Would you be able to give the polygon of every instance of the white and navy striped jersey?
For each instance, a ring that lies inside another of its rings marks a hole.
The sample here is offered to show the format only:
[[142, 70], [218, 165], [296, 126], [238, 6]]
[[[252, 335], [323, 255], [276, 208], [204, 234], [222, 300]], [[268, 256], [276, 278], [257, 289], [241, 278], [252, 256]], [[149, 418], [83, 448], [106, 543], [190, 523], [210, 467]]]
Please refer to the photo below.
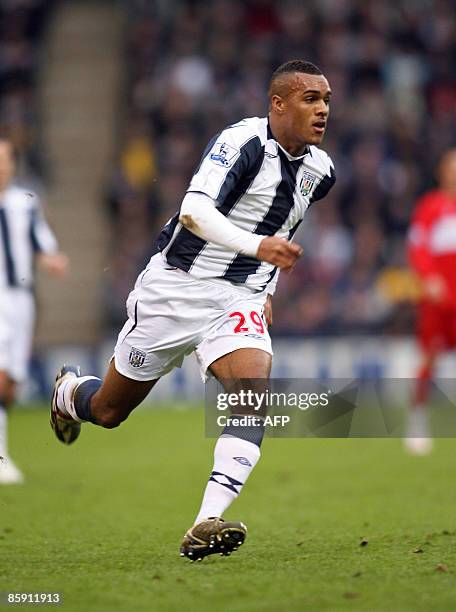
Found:
[[24, 189], [17, 186], [11, 185], [0, 196], [0, 289], [10, 287], [32, 289], [34, 280], [34, 257], [37, 252], [53, 253], [57, 251], [58, 245], [55, 237], [45, 220], [38, 197]]
[[[314, 202], [324, 197], [335, 182], [334, 166], [328, 154], [314, 146], [309, 146], [301, 157], [293, 157], [284, 150], [274, 138], [269, 127], [268, 118], [252, 117], [230, 126], [213, 138], [207, 147], [190, 183], [188, 191], [204, 193], [217, 202], [217, 207], [234, 225], [256, 234], [281, 237], [291, 239], [303, 218], [306, 210]], [[177, 267], [198, 278], [220, 278], [238, 284], [244, 285], [256, 291], [263, 290], [273, 279], [277, 270], [273, 265], [232, 251], [201, 239], [180, 224], [178, 212], [164, 227], [157, 241], [157, 248], [161, 251], [169, 265]]]

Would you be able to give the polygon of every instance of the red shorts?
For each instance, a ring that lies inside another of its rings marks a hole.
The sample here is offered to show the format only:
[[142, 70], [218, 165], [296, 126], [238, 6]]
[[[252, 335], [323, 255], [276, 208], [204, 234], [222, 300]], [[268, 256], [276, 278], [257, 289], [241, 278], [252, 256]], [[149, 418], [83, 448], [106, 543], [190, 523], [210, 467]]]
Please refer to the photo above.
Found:
[[417, 333], [419, 342], [424, 349], [428, 351], [439, 352], [451, 349], [456, 347], [456, 307], [442, 306], [427, 302], [423, 302], [418, 306]]

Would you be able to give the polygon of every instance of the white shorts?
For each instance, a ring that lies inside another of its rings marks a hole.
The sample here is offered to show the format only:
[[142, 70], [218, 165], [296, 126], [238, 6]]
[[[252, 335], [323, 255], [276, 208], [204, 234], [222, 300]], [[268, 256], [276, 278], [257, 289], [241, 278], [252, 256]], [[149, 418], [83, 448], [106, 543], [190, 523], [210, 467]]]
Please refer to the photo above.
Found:
[[6, 372], [10, 378], [19, 383], [26, 379], [32, 344], [35, 318], [35, 307], [33, 294], [27, 290], [10, 288], [0, 288], [0, 371]]
[[263, 315], [263, 309], [267, 295], [266, 291], [255, 293], [244, 287], [237, 287], [220, 280], [200, 280], [179, 269], [170, 268], [159, 253], [153, 257], [147, 268], [141, 274], [127, 300], [128, 319], [118, 337], [114, 355], [116, 370], [128, 378], [140, 381], [156, 380], [176, 367], [181, 367], [184, 357], [195, 351], [204, 381], [209, 366], [220, 357], [240, 348], [256, 348], [272, 354], [271, 341]]

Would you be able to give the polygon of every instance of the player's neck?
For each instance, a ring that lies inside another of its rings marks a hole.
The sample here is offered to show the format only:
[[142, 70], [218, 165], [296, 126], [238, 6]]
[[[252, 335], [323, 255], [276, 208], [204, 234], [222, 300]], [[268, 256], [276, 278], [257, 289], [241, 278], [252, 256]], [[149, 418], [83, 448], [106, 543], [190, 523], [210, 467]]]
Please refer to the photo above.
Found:
[[274, 138], [281, 146], [287, 152], [294, 157], [301, 157], [306, 151], [307, 145], [293, 139], [287, 134], [285, 129], [276, 120], [272, 113], [269, 117], [269, 126]]

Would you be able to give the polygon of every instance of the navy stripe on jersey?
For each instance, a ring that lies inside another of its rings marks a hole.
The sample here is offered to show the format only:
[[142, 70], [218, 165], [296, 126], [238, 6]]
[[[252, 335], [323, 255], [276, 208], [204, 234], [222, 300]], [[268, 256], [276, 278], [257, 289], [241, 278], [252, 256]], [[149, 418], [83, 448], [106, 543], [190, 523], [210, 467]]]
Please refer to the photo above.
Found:
[[30, 213], [31, 217], [30, 222], [30, 229], [29, 233], [32, 246], [34, 252], [39, 252], [41, 250], [36, 231], [37, 213], [36, 209], [32, 209]]
[[[276, 274], [278, 270], [277, 266], [269, 273], [269, 276], [266, 282], [262, 287], [262, 289], [265, 289], [270, 282], [272, 281]], [[302, 219], [297, 222], [293, 228], [289, 230], [288, 235], [288, 240], [291, 240], [294, 235], [296, 232], [302, 221]]]
[[[276, 193], [271, 206], [262, 220], [255, 229], [253, 233], [270, 236], [274, 235], [283, 225], [294, 205], [294, 199], [293, 195], [295, 190], [297, 173], [303, 160], [289, 161], [284, 152], [278, 149], [281, 165], [281, 172], [282, 178], [277, 188]], [[259, 260], [249, 256], [241, 255], [237, 255], [228, 267], [222, 277], [236, 283], [244, 283], [249, 275], [254, 274], [261, 264]]]
[[264, 159], [264, 149], [258, 136], [255, 136], [244, 144], [239, 157], [231, 169], [228, 173], [216, 199], [219, 204], [218, 210], [226, 216], [237, 202], [247, 190], [259, 171]]
[[3, 246], [6, 269], [7, 282], [9, 286], [17, 286], [17, 282], [14, 261], [12, 253], [7, 217], [4, 209], [0, 207], [0, 225], [1, 241]]
[[330, 171], [330, 175], [325, 175], [320, 182], [316, 187], [311, 195], [309, 199], [309, 206], [313, 203], [323, 198], [327, 194], [334, 184], [336, 179], [334, 167], [331, 166]]
[[268, 278], [265, 284], [262, 286], [261, 290], [264, 290], [273, 279], [275, 276], [278, 270], [278, 269], [277, 265], [269, 274]]
[[198, 255], [205, 246], [208, 243], [185, 228], [183, 226], [179, 231], [175, 239], [166, 254], [166, 260], [171, 266], [175, 266], [187, 272], [189, 271], [194, 261]]
[[169, 243], [172, 237], [178, 222], [179, 217], [179, 213], [176, 213], [170, 221], [165, 225], [163, 229], [159, 235], [155, 244], [155, 252], [164, 250]]
[[302, 219], [296, 223], [294, 227], [289, 230], [288, 236], [288, 240], [291, 240], [295, 234], [300, 225], [302, 221]]
[[[259, 138], [255, 136], [245, 143], [240, 150], [240, 155], [227, 174], [216, 198], [220, 205], [216, 208], [226, 216], [245, 193], [260, 170], [264, 157], [264, 149]], [[166, 259], [169, 264], [188, 272], [193, 263], [207, 243], [185, 228], [181, 228], [166, 254]]]

